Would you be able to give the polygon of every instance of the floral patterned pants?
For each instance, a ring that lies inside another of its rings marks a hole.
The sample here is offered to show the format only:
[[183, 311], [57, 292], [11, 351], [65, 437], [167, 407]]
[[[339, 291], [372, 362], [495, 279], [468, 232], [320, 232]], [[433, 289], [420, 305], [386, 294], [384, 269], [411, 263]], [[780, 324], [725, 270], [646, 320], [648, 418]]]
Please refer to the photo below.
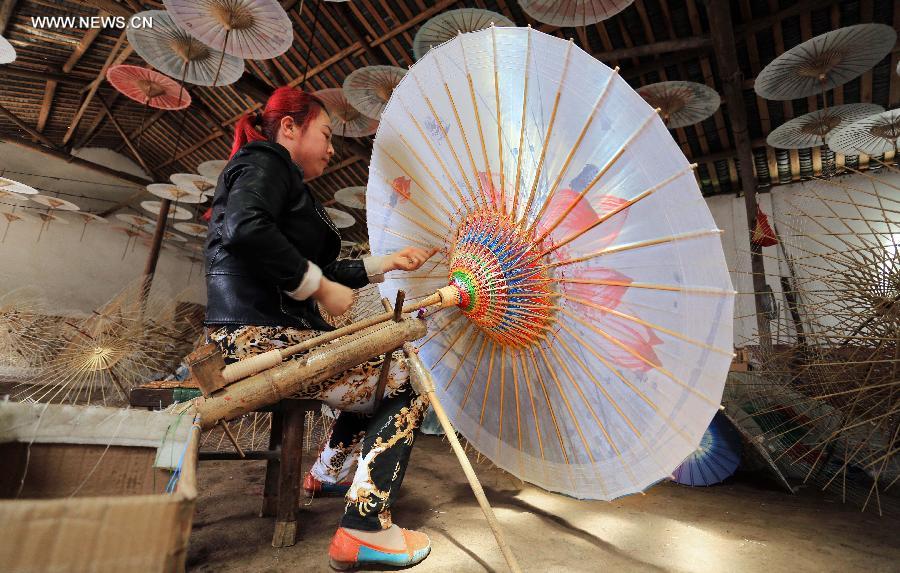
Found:
[[[372, 412], [374, 393], [385, 355], [378, 356], [327, 380], [313, 385], [296, 394], [297, 398], [318, 399], [341, 411], [334, 425], [328, 444], [320, 454], [311, 471], [319, 481], [334, 483], [346, 477], [354, 460], [358, 456], [357, 470], [346, 498], [347, 503], [341, 525], [349, 528], [373, 531], [391, 527], [390, 508], [398, 493], [409, 461], [415, 433], [421, 423], [428, 406], [427, 398], [416, 394], [410, 386], [406, 360], [400, 351], [393, 356], [384, 395], [377, 411]], [[317, 331], [265, 326], [224, 326], [209, 332], [208, 338], [219, 345], [227, 364], [274, 349], [294, 345], [323, 333]]]

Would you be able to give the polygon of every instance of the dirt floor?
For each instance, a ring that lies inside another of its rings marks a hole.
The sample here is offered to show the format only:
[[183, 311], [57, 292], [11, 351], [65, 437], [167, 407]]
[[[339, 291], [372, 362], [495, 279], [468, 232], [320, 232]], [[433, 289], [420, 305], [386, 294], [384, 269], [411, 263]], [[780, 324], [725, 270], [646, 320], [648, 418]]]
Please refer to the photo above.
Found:
[[[808, 487], [792, 497], [756, 474], [739, 474], [722, 485], [706, 488], [691, 488], [664, 482], [645, 493], [608, 503], [578, 501], [524, 485], [507, 474], [483, 464], [477, 468], [481, 481], [524, 571], [787, 572], [900, 572], [900, 517], [877, 517]], [[263, 462], [201, 462], [200, 473], [201, 492], [190, 542], [188, 569], [195, 572], [328, 572], [327, 548], [344, 505], [341, 499], [316, 499], [298, 511], [299, 538], [295, 547], [272, 549], [273, 519], [258, 517], [265, 468]], [[395, 523], [426, 532], [434, 543], [430, 557], [410, 571], [459, 572], [506, 571], [504, 561], [451, 450], [440, 437], [419, 436], [400, 499], [393, 512]]]

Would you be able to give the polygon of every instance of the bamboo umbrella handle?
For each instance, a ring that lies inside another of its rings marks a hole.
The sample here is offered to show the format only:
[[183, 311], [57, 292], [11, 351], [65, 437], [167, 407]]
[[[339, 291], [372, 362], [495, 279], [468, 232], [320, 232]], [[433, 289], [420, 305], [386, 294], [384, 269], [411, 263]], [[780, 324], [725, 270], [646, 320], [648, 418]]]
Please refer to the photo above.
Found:
[[521, 569], [502, 532], [501, 527], [487, 499], [483, 489], [459, 441], [455, 431], [435, 392], [434, 384], [430, 372], [422, 362], [418, 355], [416, 347], [410, 343], [404, 343], [403, 349], [408, 359], [411, 380], [417, 392], [427, 395], [435, 412], [470, 485], [510, 570], [514, 573], [521, 573]]

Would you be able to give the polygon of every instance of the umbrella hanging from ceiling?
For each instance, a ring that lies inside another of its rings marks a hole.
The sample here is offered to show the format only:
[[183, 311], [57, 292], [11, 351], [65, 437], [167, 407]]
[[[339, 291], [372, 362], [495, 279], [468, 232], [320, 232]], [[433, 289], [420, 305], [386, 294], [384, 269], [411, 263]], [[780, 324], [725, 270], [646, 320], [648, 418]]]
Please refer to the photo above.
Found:
[[515, 27], [515, 23], [501, 14], [492, 11], [476, 8], [463, 8], [441, 12], [433, 17], [420, 27], [414, 38], [413, 45], [414, 59], [419, 60], [432, 48], [452, 39], [460, 33], [472, 32], [487, 28], [492, 25], [500, 27]]
[[617, 14], [632, 4], [634, 0], [518, 0], [520, 7], [531, 17], [540, 22], [561, 27], [580, 27], [598, 23]]
[[372, 135], [377, 131], [378, 121], [364, 115], [350, 104], [341, 88], [328, 88], [312, 93], [324, 103], [329, 113], [334, 134], [343, 137], [363, 137]]
[[664, 121], [669, 129], [684, 127], [698, 123], [712, 116], [719, 108], [721, 101], [719, 94], [713, 89], [707, 85], [694, 82], [680, 81], [666, 81], [640, 87], [637, 91], [652, 107], [660, 109]]
[[850, 155], [866, 154], [872, 156], [877, 156], [893, 150], [896, 161], [898, 149], [898, 138], [900, 138], [900, 109], [894, 109], [871, 115], [847, 125], [843, 125], [832, 134], [830, 144], [835, 152]]
[[190, 106], [191, 100], [190, 94], [184, 91], [178, 83], [162, 73], [137, 66], [122, 64], [108, 68], [106, 78], [114, 88], [127, 97], [147, 106], [167, 110], [177, 110], [184, 109]]
[[344, 95], [349, 103], [365, 116], [375, 119], [379, 118], [394, 89], [406, 73], [405, 69], [393, 66], [368, 66], [356, 70], [347, 76], [343, 84]]

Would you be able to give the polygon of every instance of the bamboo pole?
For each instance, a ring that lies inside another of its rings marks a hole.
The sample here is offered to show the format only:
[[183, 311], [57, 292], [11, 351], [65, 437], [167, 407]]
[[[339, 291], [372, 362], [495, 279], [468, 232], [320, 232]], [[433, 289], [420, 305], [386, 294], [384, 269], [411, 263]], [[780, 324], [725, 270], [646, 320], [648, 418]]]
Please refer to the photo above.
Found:
[[482, 510], [501, 551], [511, 571], [515, 573], [520, 573], [521, 569], [516, 559], [504, 537], [499, 523], [487, 499], [483, 489], [459, 441], [455, 431], [435, 392], [434, 382], [429, 371], [419, 358], [417, 348], [408, 342], [403, 345], [403, 349], [408, 359], [411, 383], [417, 392], [427, 396], [461, 465], [465, 475]]

